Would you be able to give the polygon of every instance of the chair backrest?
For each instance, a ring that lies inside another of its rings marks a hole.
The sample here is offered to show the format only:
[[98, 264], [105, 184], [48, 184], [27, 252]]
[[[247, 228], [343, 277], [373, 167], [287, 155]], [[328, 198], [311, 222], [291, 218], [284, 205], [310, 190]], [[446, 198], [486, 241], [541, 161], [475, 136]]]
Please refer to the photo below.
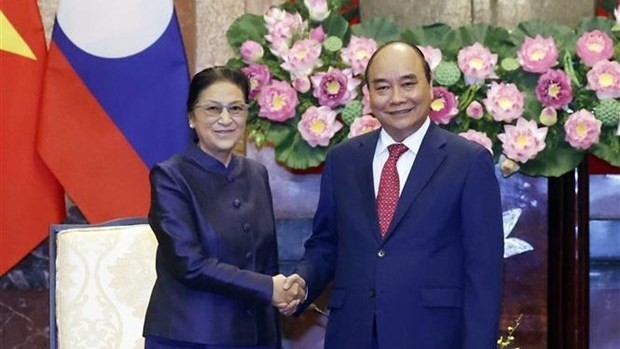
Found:
[[155, 253], [157, 241], [145, 219], [123, 219], [96, 225], [53, 225], [50, 230], [50, 347], [63, 349], [82, 348], [96, 349], [125, 348], [144, 348], [142, 333], [144, 316], [155, 278]]

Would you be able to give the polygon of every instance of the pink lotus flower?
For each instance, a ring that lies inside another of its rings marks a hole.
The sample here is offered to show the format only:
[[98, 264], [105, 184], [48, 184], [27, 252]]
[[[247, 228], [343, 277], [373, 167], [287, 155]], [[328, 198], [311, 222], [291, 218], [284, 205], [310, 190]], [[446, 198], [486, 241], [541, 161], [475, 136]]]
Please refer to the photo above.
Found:
[[321, 43], [325, 40], [326, 36], [326, 35], [321, 25], [320, 25], [310, 30], [309, 37], [309, 38], [318, 42]]
[[368, 114], [354, 120], [350, 126], [350, 131], [347, 138], [351, 138], [356, 136], [361, 135], [379, 128], [381, 127], [379, 120], [372, 116]]
[[302, 115], [297, 127], [301, 136], [311, 147], [322, 146], [328, 146], [331, 139], [343, 126], [343, 124], [336, 120], [337, 112], [325, 106], [317, 107], [311, 106]]
[[246, 67], [242, 68], [243, 73], [246, 75], [250, 83], [250, 87], [249, 98], [252, 99], [259, 95], [261, 90], [263, 86], [268, 85], [271, 81], [271, 74], [268, 67], [264, 65], [258, 64], [253, 63]]
[[557, 110], [551, 107], [546, 107], [544, 108], [543, 108], [539, 116], [540, 123], [546, 126], [552, 126], [556, 124], [557, 122]]
[[290, 40], [296, 35], [304, 31], [306, 26], [300, 14], [296, 13], [293, 14], [275, 7], [272, 7], [263, 17], [268, 34], [265, 37], [266, 41], [273, 42], [279, 39], [284, 39], [290, 43]]
[[551, 107], [555, 109], [561, 109], [566, 107], [572, 100], [572, 87], [568, 76], [561, 69], [553, 70], [555, 69], [550, 69], [539, 77], [536, 89], [536, 98], [546, 107]]
[[315, 21], [322, 21], [329, 16], [330, 12], [328, 5], [327, 0], [304, 0], [304, 3], [308, 10], [310, 18]]
[[509, 83], [511, 84], [491, 82], [491, 86], [487, 92], [487, 98], [483, 100], [484, 105], [495, 121], [502, 121], [509, 122], [522, 116], [524, 107], [524, 97], [515, 84]]
[[263, 57], [264, 53], [262, 46], [258, 43], [254, 41], [250, 40], [246, 40], [240, 47], [240, 54], [243, 61], [247, 64], [254, 63], [258, 61]]
[[306, 29], [306, 25], [299, 13], [292, 14], [288, 12], [275, 7], [272, 7], [263, 17], [268, 34], [264, 38], [271, 43], [270, 47], [273, 54], [279, 57], [288, 50], [292, 42], [293, 37], [301, 34]]
[[434, 71], [437, 66], [441, 63], [442, 59], [442, 55], [441, 50], [431, 46], [417, 46], [423, 54], [425, 59], [429, 66], [432, 72], [433, 71]]
[[293, 77], [307, 76], [312, 73], [313, 69], [320, 63], [319, 58], [322, 47], [320, 43], [311, 39], [304, 40], [299, 40], [295, 42], [293, 46], [282, 58], [284, 62], [281, 65], [282, 68], [290, 73]]
[[330, 67], [327, 72], [318, 72], [311, 76], [311, 80], [314, 87], [313, 95], [318, 99], [320, 104], [332, 108], [347, 104], [357, 96], [357, 88], [361, 82], [361, 80], [354, 78], [350, 69], [341, 70]]
[[599, 137], [601, 130], [602, 122], [596, 119], [594, 115], [585, 109], [582, 109], [570, 115], [564, 126], [565, 134], [565, 140], [573, 147], [577, 149], [582, 149], [586, 150], [599, 141]]
[[295, 109], [298, 103], [297, 93], [288, 83], [276, 80], [269, 85], [263, 87], [258, 99], [258, 103], [260, 107], [259, 112], [259, 116], [277, 122], [283, 122], [295, 116]]
[[475, 45], [468, 46], [461, 49], [458, 53], [457, 59], [459, 67], [463, 73], [465, 81], [467, 85], [480, 84], [484, 83], [484, 80], [488, 78], [498, 78], [494, 71], [497, 64], [498, 57], [497, 54], [492, 54], [490, 50], [478, 43], [473, 44]]
[[462, 132], [458, 134], [458, 135], [471, 141], [473, 141], [483, 146], [493, 154], [492, 146], [492, 142], [490, 138], [485, 134], [487, 133], [477, 131], [472, 129], [470, 129], [465, 132]]
[[599, 61], [610, 59], [614, 53], [614, 45], [612, 40], [606, 33], [599, 30], [596, 30], [582, 34], [577, 41], [576, 52], [579, 57], [587, 66], [591, 67]]
[[519, 118], [514, 126], [509, 124], [504, 125], [504, 132], [497, 136], [502, 143], [503, 153], [512, 160], [523, 163], [536, 157], [537, 154], [545, 148], [545, 139], [548, 131], [547, 127], [538, 128], [535, 120], [527, 121], [523, 118]]
[[527, 37], [517, 53], [519, 63], [525, 71], [537, 73], [542, 73], [557, 64], [558, 53], [556, 46], [552, 37], [544, 38], [538, 35], [535, 38]]
[[433, 94], [434, 98], [430, 105], [429, 116], [431, 120], [438, 124], [448, 124], [458, 113], [458, 104], [457, 99], [454, 94], [444, 87], [433, 87]]
[[482, 118], [484, 114], [484, 110], [482, 105], [477, 101], [472, 101], [469, 105], [466, 110], [466, 113], [470, 118], [478, 120]]
[[278, 39], [274, 41], [269, 45], [269, 49], [272, 54], [279, 58], [281, 58], [288, 52], [289, 48], [289, 41], [282, 39]]
[[598, 61], [587, 74], [588, 83], [587, 88], [595, 91], [598, 98], [601, 99], [616, 98], [620, 97], [620, 64], [615, 61]]
[[305, 93], [309, 91], [311, 87], [311, 83], [308, 77], [306, 76], [300, 76], [302, 77], [298, 77], [294, 78], [292, 84], [294, 89], [301, 93]]
[[348, 47], [341, 49], [341, 58], [345, 64], [351, 67], [354, 76], [364, 73], [367, 65], [370, 58], [377, 48], [377, 44], [375, 40], [369, 38], [359, 37], [352, 35]]

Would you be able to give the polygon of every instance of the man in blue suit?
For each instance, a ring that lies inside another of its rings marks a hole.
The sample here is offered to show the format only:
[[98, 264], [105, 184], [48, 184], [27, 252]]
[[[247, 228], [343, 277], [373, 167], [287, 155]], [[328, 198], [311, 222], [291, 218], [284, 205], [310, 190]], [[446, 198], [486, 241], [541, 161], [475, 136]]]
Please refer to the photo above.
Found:
[[314, 300], [331, 280], [333, 284], [328, 304], [330, 311], [324, 348], [333, 349], [353, 348], [410, 349], [495, 349], [501, 300], [503, 242], [500, 194], [491, 155], [484, 147], [439, 128], [430, 121], [428, 114], [433, 97], [430, 70], [421, 53], [415, 46], [402, 42], [391, 42], [378, 49], [369, 62], [366, 74], [373, 114], [383, 124], [381, 129], [352, 139], [337, 146], [328, 154], [322, 179], [320, 197], [313, 225], [313, 234], [306, 243], [304, 257], [286, 283], [285, 288], [297, 282], [308, 287], [308, 296], [298, 312]]

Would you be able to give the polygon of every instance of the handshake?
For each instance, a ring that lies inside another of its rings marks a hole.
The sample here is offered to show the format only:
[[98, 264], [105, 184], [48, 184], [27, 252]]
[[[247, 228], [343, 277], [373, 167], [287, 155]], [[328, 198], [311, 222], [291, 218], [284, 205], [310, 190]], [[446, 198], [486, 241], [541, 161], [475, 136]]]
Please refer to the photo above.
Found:
[[293, 274], [287, 277], [281, 274], [272, 277], [273, 282], [272, 305], [276, 307], [282, 314], [287, 316], [293, 314], [296, 310], [299, 304], [303, 303], [306, 297], [306, 284], [304, 279], [297, 274]]

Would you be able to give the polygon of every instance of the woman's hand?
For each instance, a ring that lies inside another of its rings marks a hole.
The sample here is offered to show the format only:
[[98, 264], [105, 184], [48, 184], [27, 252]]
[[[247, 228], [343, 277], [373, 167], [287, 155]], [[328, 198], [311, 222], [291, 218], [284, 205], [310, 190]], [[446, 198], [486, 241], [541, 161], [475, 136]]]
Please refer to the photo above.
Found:
[[294, 313], [298, 305], [304, 301], [306, 296], [306, 285], [304, 279], [297, 274], [294, 274], [288, 277], [288, 278], [281, 274], [272, 277], [273, 283], [272, 304], [284, 315], [290, 315]]

